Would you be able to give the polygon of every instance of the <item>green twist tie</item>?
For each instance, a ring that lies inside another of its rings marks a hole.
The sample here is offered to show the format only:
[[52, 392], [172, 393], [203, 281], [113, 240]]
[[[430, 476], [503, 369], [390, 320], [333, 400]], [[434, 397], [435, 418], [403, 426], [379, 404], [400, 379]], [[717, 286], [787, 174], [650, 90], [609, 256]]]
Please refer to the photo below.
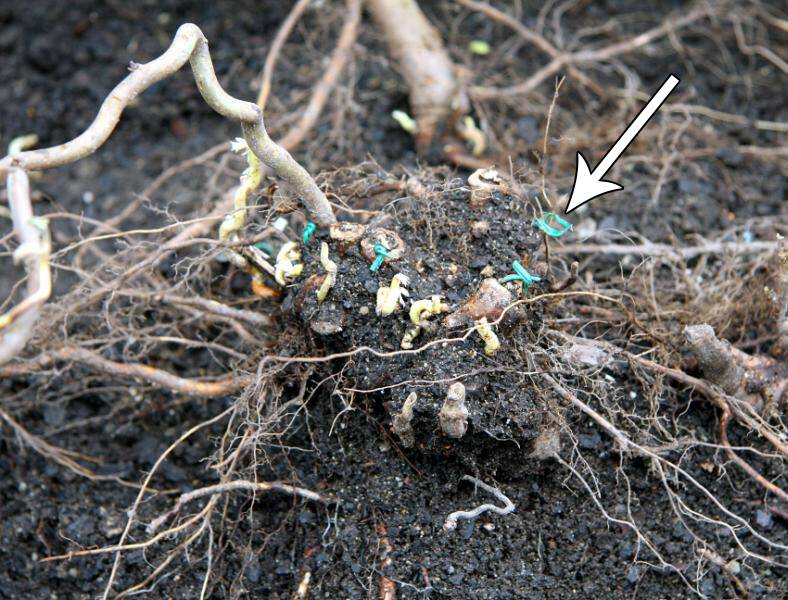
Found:
[[[537, 219], [533, 222], [535, 226], [546, 234], [552, 237], [559, 237], [569, 231], [573, 228], [572, 224], [559, 216], [552, 212], [547, 212], [542, 219]], [[560, 230], [547, 223], [551, 220], [561, 226]]]
[[262, 241], [255, 244], [254, 246], [262, 251], [269, 257], [273, 256], [273, 248], [269, 242], [265, 241]]
[[502, 283], [506, 283], [514, 281], [521, 281], [524, 292], [527, 292], [528, 289], [533, 283], [541, 281], [541, 277], [529, 273], [517, 260], [512, 263], [512, 268], [515, 272], [515, 274], [509, 275], [500, 280]]
[[307, 245], [309, 240], [316, 230], [316, 225], [310, 221], [306, 223], [303, 232], [303, 245]]
[[376, 272], [383, 262], [384, 258], [391, 257], [387, 248], [379, 243], [374, 246], [374, 251], [377, 255], [374, 261], [370, 267], [370, 272]]

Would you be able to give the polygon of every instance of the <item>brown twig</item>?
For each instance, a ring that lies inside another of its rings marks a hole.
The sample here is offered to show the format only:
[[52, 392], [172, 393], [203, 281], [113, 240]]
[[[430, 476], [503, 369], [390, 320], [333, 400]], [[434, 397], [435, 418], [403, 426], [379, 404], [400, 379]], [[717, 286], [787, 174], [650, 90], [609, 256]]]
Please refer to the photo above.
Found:
[[[585, 338], [581, 338], [583, 343], [594, 345], [604, 352], [610, 355], [619, 355], [648, 369], [666, 375], [674, 380], [699, 390], [706, 397], [717, 407], [723, 402], [733, 409], [734, 415], [738, 420], [770, 442], [782, 455], [788, 457], [788, 444], [766, 427], [759, 427], [754, 419], [737, 406], [737, 400], [729, 396], [723, 391], [707, 381], [694, 377], [678, 369], [665, 366], [641, 356], [627, 352], [611, 343], [600, 340]], [[574, 336], [558, 331], [552, 331], [559, 337], [570, 342], [574, 340]]]
[[261, 87], [256, 102], [260, 109], [264, 111], [269, 97], [274, 70], [277, 61], [283, 47], [292, 30], [310, 4], [312, 0], [298, 0], [293, 6], [285, 20], [283, 21], [272, 42], [265, 60], [262, 76]]
[[388, 537], [388, 532], [386, 524], [382, 520], [378, 520], [376, 524], [376, 530], [381, 548], [380, 596], [381, 600], [396, 600], [396, 585], [394, 581], [385, 575], [385, 571], [391, 567], [392, 561], [391, 555], [394, 549]]
[[579, 262], [573, 261], [570, 265], [570, 272], [565, 280], [551, 284], [549, 288], [549, 293], [560, 293], [573, 285], [577, 280], [579, 268]]
[[352, 54], [352, 47], [358, 35], [358, 29], [361, 18], [361, 0], [346, 0], [347, 13], [344, 24], [329, 63], [321, 78], [313, 88], [312, 94], [307, 105], [298, 121], [279, 142], [284, 147], [290, 149], [297, 147], [314, 125], [339, 77]]
[[710, 14], [707, 6], [702, 4], [682, 16], [668, 18], [660, 25], [631, 38], [598, 49], [586, 50], [573, 53], [560, 54], [549, 63], [537, 71], [525, 81], [515, 85], [503, 88], [485, 87], [474, 87], [470, 90], [473, 97], [481, 100], [492, 99], [526, 94], [532, 91], [548, 78], [555, 74], [567, 65], [585, 64], [597, 62], [604, 62], [622, 54], [626, 54], [644, 46], [669, 33], [685, 27]]
[[151, 366], [137, 363], [123, 363], [109, 360], [94, 352], [74, 345], [66, 345], [55, 351], [42, 353], [32, 360], [0, 367], [0, 379], [36, 372], [49, 367], [58, 362], [75, 362], [111, 375], [143, 380], [156, 386], [191, 396], [206, 397], [225, 396], [242, 390], [254, 381], [254, 376], [247, 374], [228, 375], [216, 380], [208, 381], [184, 378]]
[[717, 391], [712, 385], [703, 380], [693, 377], [682, 371], [656, 363], [647, 359], [622, 351], [622, 355], [638, 362], [645, 367], [662, 373], [669, 376], [675, 380], [691, 386], [699, 390], [716, 405], [722, 409], [722, 405], [733, 406], [736, 418], [766, 439], [784, 456], [788, 457], [788, 444], [766, 428], [757, 426], [753, 419], [735, 406], [735, 399], [731, 399], [721, 390]]

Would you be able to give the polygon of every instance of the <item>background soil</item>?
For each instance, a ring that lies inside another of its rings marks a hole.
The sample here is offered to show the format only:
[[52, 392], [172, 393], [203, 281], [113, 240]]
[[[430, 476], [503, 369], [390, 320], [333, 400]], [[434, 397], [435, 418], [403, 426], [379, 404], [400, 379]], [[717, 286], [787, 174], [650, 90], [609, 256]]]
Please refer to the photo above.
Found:
[[[286, 468], [270, 474], [337, 495], [341, 502], [328, 508], [274, 495], [252, 506], [238, 502], [239, 525], [225, 534], [223, 550], [214, 567], [212, 597], [290, 597], [306, 569], [312, 571], [311, 597], [375, 598], [381, 573], [379, 525], [385, 524], [393, 550], [386, 574], [397, 583], [400, 597], [501, 598], [670, 598], [690, 595], [678, 575], [637, 561], [647, 557], [630, 531], [608, 524], [586, 494], [557, 463], [527, 460], [518, 445], [497, 446], [496, 466], [510, 462], [518, 468], [497, 467], [496, 479], [518, 509], [508, 517], [485, 516], [448, 536], [441, 527], [448, 512], [478, 504], [471, 485], [458, 483], [469, 464], [425, 454], [401, 452], [389, 437], [389, 418], [377, 395], [360, 396], [350, 409], [326, 387], [312, 382], [308, 418], [286, 438]], [[234, 95], [252, 99], [270, 40], [291, 6], [282, 2], [212, 2], [0, 3], [0, 142], [35, 131], [44, 146], [71, 139], [88, 125], [105, 94], [124, 74], [128, 60], [144, 62], [166, 47], [178, 23], [195, 21], [207, 35], [220, 82]], [[117, 540], [136, 490], [112, 481], [89, 481], [27, 449], [8, 428], [0, 428], [0, 596], [6, 598], [95, 597], [102, 590], [113, 560], [106, 555], [42, 564], [40, 557]], [[716, 122], [703, 148], [712, 149], [707, 159], [691, 163], [680, 159], [658, 202], [650, 202], [658, 169], [633, 160], [621, 173], [640, 183], [576, 216], [593, 221], [601, 241], [608, 231], [622, 231], [657, 241], [683, 241], [732, 227], [767, 235], [770, 221], [785, 221], [785, 165], [774, 161], [756, 162], [735, 150], [742, 145], [778, 145], [776, 133]], [[114, 403], [124, 384], [108, 389], [77, 368], [60, 373], [45, 396], [27, 393], [35, 382], [0, 382], [0, 403], [28, 429], [61, 447], [102, 459], [97, 472], [136, 482], [168, 445], [187, 429], [229, 407], [233, 399], [191, 400], [137, 386], [134, 402]], [[36, 212], [70, 212], [101, 220], [116, 214], [163, 169], [239, 134], [236, 127], [220, 119], [201, 101], [188, 71], [151, 88], [125, 116], [107, 144], [93, 157], [46, 174], [33, 184], [44, 193]], [[418, 167], [409, 137], [389, 120], [390, 111], [407, 106], [407, 92], [387, 61], [377, 35], [365, 21], [352, 62], [308, 142], [295, 154], [313, 174], [373, 159], [386, 169]], [[670, 70], [678, 71], [696, 102], [753, 119], [786, 120], [786, 110], [769, 65], [747, 56], [726, 55], [724, 67], [743, 84], [720, 78], [711, 39], [696, 32], [683, 39], [688, 52], [677, 57], [666, 41], [655, 56], [626, 58], [641, 78], [640, 89], [655, 89]], [[629, 497], [634, 518], [655, 523], [660, 550], [673, 557], [684, 556], [692, 539], [660, 496], [661, 486], [642, 462], [628, 458], [625, 478], [610, 441], [580, 417], [571, 424], [586, 458], [596, 471], [615, 512], [623, 513]], [[330, 3], [316, 2], [290, 39], [277, 70], [267, 122], [275, 134], [282, 132], [323, 65], [341, 24], [342, 11]], [[524, 78], [538, 54], [511, 41], [511, 33], [442, 1], [426, 4], [434, 21], [443, 24], [454, 55], [461, 55], [469, 39], [485, 36], [499, 51], [496, 64], [474, 59], [480, 71], [494, 64], [509, 78]], [[513, 165], [527, 181], [540, 179], [534, 151], [541, 147], [551, 88], [546, 86], [544, 102], [492, 104], [490, 122], [502, 147], [512, 136], [524, 140], [513, 151]], [[178, 178], [124, 225], [129, 227], [158, 224], [162, 218], [188, 214], [203, 202], [208, 173]], [[210, 481], [202, 460], [214, 451], [221, 425], [179, 447], [156, 483], [185, 491]], [[564, 26], [568, 32], [602, 23], [611, 12], [634, 26], [655, 22], [680, 2], [642, 13], [638, 2], [598, 2], [567, 12]], [[206, 569], [203, 555], [174, 563], [146, 592], [147, 597], [196, 598]], [[558, 103], [550, 142], [598, 152], [593, 130], [582, 140], [569, 131], [582, 120], [586, 92], [568, 86]], [[760, 511], [761, 494], [714, 471], [700, 471], [704, 484], [732, 505]], [[158, 550], [130, 552], [120, 566], [118, 589], [144, 579]], [[677, 391], [675, 411], [700, 430], [714, 431], [714, 411]], [[760, 567], [749, 590], [756, 598], [780, 598], [786, 593], [784, 574]], [[697, 582], [700, 594], [728, 598], [736, 592], [719, 568], [711, 567]], [[785, 543], [786, 523], [763, 511], [758, 525]], [[54, 221], [55, 244], [78, 234], [79, 222]], [[0, 289], [9, 290], [19, 275], [4, 256]], [[217, 169], [220, 184], [230, 187], [238, 173], [234, 162]], [[715, 461], [714, 449], [697, 450], [690, 459], [692, 466]], [[74, 285], [76, 275], [58, 270], [56, 294]], [[634, 156], [664, 151], [663, 140], [653, 139], [653, 147], [632, 147]], [[561, 182], [572, 175], [557, 155], [552, 168]], [[640, 393], [635, 380], [621, 378], [620, 394]], [[760, 331], [740, 328], [739, 339], [755, 339]], [[604, 100], [588, 105], [588, 112], [602, 112]], [[143, 518], [155, 516], [154, 507], [145, 507]], [[524, 14], [537, 11], [524, 1]]]

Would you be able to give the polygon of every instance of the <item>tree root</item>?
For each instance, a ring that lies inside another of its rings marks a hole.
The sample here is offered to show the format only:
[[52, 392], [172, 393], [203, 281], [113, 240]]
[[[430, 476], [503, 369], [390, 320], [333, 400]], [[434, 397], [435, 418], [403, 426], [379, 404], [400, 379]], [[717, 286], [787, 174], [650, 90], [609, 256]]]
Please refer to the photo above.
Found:
[[733, 347], [726, 341], [719, 340], [711, 326], [704, 324], [684, 328], [684, 335], [698, 362], [705, 379], [719, 387], [726, 393], [750, 403], [759, 413], [780, 407], [785, 401], [785, 393], [788, 386], [785, 370], [780, 368], [774, 359], [767, 357], [753, 357]]
[[185, 504], [206, 496], [213, 496], [231, 491], [267, 492], [272, 491], [288, 494], [324, 504], [330, 504], [336, 502], [335, 498], [318, 493], [311, 490], [290, 484], [276, 481], [270, 482], [258, 482], [243, 480], [230, 481], [200, 488], [181, 495], [173, 508], [151, 522], [148, 528], [148, 534], [155, 534], [163, 523], [179, 511]]
[[338, 79], [352, 54], [352, 48], [358, 35], [358, 31], [361, 19], [361, 0], [346, 0], [347, 15], [336, 45], [332, 53], [327, 67], [320, 79], [312, 88], [312, 93], [307, 105], [298, 121], [278, 143], [283, 147], [290, 150], [300, 145], [303, 140], [312, 129]]
[[272, 42], [266, 57], [262, 74], [260, 90], [257, 98], [256, 103], [263, 112], [266, 108], [267, 102], [271, 89], [271, 84], [277, 60], [286, 41], [298, 21], [311, 3], [311, 0], [298, 0], [293, 6], [285, 20], [283, 21]]
[[[366, 6], [384, 37], [390, 54], [398, 64], [409, 91], [411, 109], [417, 124], [415, 139], [418, 152], [423, 155], [431, 154], [433, 143], [443, 144], [441, 130], [452, 131], [457, 118], [467, 112], [469, 105], [456, 74], [456, 69], [445, 48], [438, 30], [428, 21], [415, 0], [367, 0]], [[443, 156], [442, 146], [436, 154]]]
[[[714, 385], [693, 377], [681, 371], [667, 367], [616, 348], [610, 344], [583, 338], [583, 342], [596, 345], [608, 356], [619, 354], [648, 369], [662, 373], [680, 382], [696, 388], [715, 406], [720, 409], [722, 415], [720, 425], [720, 442], [729, 458], [739, 466], [751, 477], [767, 490], [773, 493], [784, 501], [788, 501], [788, 494], [759, 473], [748, 463], [734, 452], [727, 438], [727, 427], [732, 415], [736, 416], [742, 423], [765, 438], [784, 456], [788, 457], [788, 447], [781, 437], [739, 409], [734, 409], [736, 400], [727, 395], [724, 390], [719, 390]], [[632, 442], [617, 428], [601, 415], [557, 383], [551, 376], [543, 376], [559, 394], [584, 412], [605, 429], [618, 443], [622, 450], [632, 450]], [[571, 340], [571, 336], [559, 334], [566, 339]]]
[[73, 345], [66, 345], [55, 351], [40, 353], [35, 359], [22, 363], [9, 365], [0, 368], [0, 378], [23, 375], [37, 372], [55, 365], [58, 362], [75, 362], [111, 375], [142, 380], [161, 388], [191, 396], [202, 397], [211, 397], [226, 396], [244, 389], [254, 381], [254, 375], [231, 375], [212, 381], [207, 381], [183, 378], [163, 370], [139, 363], [123, 363], [109, 360], [92, 351]]

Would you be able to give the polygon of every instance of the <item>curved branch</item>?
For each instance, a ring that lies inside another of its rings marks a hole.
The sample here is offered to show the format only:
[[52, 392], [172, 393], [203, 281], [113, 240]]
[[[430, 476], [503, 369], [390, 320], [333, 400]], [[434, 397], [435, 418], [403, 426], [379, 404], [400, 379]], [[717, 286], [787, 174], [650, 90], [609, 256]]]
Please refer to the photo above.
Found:
[[112, 90], [102, 104], [94, 121], [84, 132], [74, 139], [58, 146], [10, 155], [0, 161], [0, 176], [15, 166], [27, 170], [39, 170], [57, 167], [74, 162], [96, 151], [109, 138], [127, 105], [148, 87], [176, 72], [188, 61], [202, 97], [215, 111], [227, 118], [241, 123], [249, 146], [262, 162], [274, 171], [303, 202], [312, 220], [321, 225], [328, 225], [336, 221], [328, 200], [305, 169], [295, 161], [289, 153], [270, 138], [265, 128], [263, 114], [257, 105], [231, 97], [219, 84], [214, 71], [206, 38], [196, 25], [186, 23], [179, 28], [169, 48], [159, 57], [143, 65], [131, 63], [132, 72]]

